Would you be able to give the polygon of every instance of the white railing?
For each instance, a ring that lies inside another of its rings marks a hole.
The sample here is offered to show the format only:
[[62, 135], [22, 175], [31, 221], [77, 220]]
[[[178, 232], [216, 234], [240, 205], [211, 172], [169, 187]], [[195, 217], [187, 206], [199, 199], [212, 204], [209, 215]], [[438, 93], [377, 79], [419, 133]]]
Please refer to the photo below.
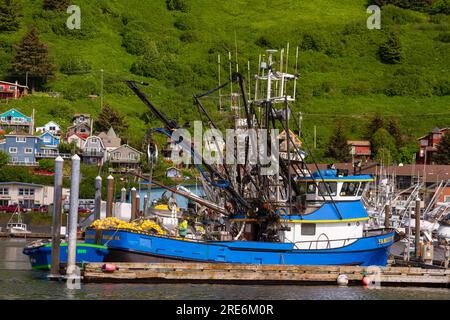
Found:
[[36, 158], [45, 158], [54, 159], [60, 156], [64, 159], [69, 159], [73, 156], [71, 154], [59, 153], [46, 153], [36, 152], [35, 155]]

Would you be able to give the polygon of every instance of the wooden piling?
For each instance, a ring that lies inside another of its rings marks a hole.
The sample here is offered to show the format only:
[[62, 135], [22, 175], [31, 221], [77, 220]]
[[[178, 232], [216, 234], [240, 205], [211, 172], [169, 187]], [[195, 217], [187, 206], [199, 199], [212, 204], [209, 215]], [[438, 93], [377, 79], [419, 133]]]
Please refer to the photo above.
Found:
[[141, 216], [140, 207], [140, 196], [141, 195], [137, 194], [135, 199], [135, 203], [136, 217], [140, 217]]
[[106, 212], [106, 217], [112, 217], [113, 205], [114, 184], [114, 177], [111, 175], [107, 177], [107, 193]]
[[136, 188], [133, 187], [131, 190], [131, 221], [135, 220], [137, 218], [136, 213]]
[[420, 225], [420, 199], [418, 198], [416, 199], [415, 208], [415, 255], [417, 259], [419, 257], [420, 249], [420, 234], [421, 230]]
[[148, 212], [147, 213], [148, 201], [148, 196], [146, 195], [144, 195], [143, 208], [143, 215], [144, 217], [147, 216]]
[[390, 228], [390, 208], [389, 204], [386, 204], [385, 207], [385, 220], [384, 222], [385, 228]]
[[97, 220], [101, 218], [101, 200], [102, 182], [102, 178], [101, 176], [97, 176], [95, 180], [95, 207], [94, 212], [95, 220]]
[[61, 234], [60, 236], [61, 228], [62, 199], [63, 172], [63, 167], [64, 161], [62, 157], [58, 156], [55, 160], [54, 190], [54, 204], [53, 208], [52, 231], [52, 254], [51, 259], [52, 263], [50, 277], [58, 277], [60, 272], [60, 248]]
[[126, 196], [127, 190], [124, 188], [122, 188], [121, 191], [121, 203], [125, 203], [126, 201]]

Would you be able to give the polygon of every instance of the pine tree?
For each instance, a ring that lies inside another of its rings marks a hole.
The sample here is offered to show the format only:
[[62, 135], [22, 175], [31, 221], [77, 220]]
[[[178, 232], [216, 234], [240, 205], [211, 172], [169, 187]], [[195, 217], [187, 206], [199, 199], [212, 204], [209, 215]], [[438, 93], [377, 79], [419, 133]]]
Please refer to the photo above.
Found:
[[371, 139], [374, 134], [376, 133], [378, 129], [386, 127], [385, 126], [385, 122], [382, 116], [378, 114], [375, 114], [371, 120], [368, 126], [367, 131], [367, 139]]
[[347, 162], [351, 160], [350, 148], [347, 142], [347, 137], [343, 127], [341, 123], [337, 123], [333, 134], [328, 146], [328, 150], [326, 152], [326, 156], [330, 157], [338, 161], [343, 162]]
[[434, 160], [437, 164], [446, 165], [450, 165], [450, 132], [449, 132], [443, 136], [440, 142], [437, 146], [437, 150], [434, 156]]
[[108, 105], [105, 105], [102, 109], [97, 120], [95, 121], [94, 125], [96, 131], [101, 132], [107, 132], [112, 126], [116, 133], [124, 133], [128, 128], [128, 124], [123, 116], [119, 112]]
[[55, 67], [50, 56], [49, 55], [47, 45], [41, 42], [36, 28], [32, 27], [19, 44], [14, 46], [16, 53], [13, 63], [14, 72], [23, 77], [28, 71], [28, 75], [33, 89], [36, 81], [39, 84], [45, 83], [49, 77], [53, 75]]
[[390, 118], [392, 119], [389, 119], [386, 125], [386, 129], [395, 140], [396, 142], [397, 148], [401, 148], [403, 145], [404, 140], [401, 131], [400, 126], [398, 122], [395, 118]]
[[43, 8], [47, 10], [66, 11], [69, 5], [70, 5], [69, 0], [44, 0], [43, 4]]
[[16, 0], [0, 0], [0, 31], [15, 31], [19, 29], [19, 23], [18, 19], [20, 15], [20, 9], [19, 5]]
[[386, 64], [397, 64], [401, 62], [402, 58], [402, 49], [400, 39], [398, 35], [394, 33], [390, 33], [387, 39], [384, 43], [380, 45], [378, 53], [379, 55], [380, 61]]

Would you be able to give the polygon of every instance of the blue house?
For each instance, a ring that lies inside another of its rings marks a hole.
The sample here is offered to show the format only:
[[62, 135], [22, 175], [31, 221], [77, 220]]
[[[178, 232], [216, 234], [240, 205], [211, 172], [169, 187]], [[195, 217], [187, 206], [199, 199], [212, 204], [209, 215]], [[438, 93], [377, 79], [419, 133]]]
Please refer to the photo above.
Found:
[[39, 136], [39, 149], [37, 154], [35, 155], [39, 158], [42, 157], [55, 157], [55, 158], [59, 155], [58, 147], [60, 143], [60, 138], [56, 136], [52, 133], [48, 131]]
[[40, 138], [36, 136], [25, 134], [10, 134], [3, 137], [5, 137], [3, 141], [0, 141], [0, 149], [6, 153], [10, 156], [10, 163], [13, 165], [21, 165], [30, 166], [37, 165], [36, 158], [36, 153], [38, 153], [40, 148]]
[[0, 114], [0, 129], [5, 130], [11, 129], [17, 132], [25, 132], [30, 133], [32, 129], [34, 121], [32, 117], [28, 117], [23, 114], [15, 109], [12, 109]]

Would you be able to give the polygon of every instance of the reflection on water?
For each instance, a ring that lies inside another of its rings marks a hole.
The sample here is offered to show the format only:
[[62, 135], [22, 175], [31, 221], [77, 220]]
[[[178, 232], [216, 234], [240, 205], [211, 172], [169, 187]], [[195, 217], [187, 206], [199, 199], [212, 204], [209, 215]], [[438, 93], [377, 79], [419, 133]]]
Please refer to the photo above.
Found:
[[66, 288], [65, 283], [48, 281], [45, 273], [31, 271], [27, 257], [21, 253], [25, 242], [24, 240], [10, 239], [12, 240], [0, 240], [0, 299], [81, 299], [85, 300], [98, 299], [181, 299], [185, 300], [196, 299], [231, 299], [235, 300], [248, 299], [289, 299], [308, 300], [341, 299], [347, 300], [366, 299], [443, 299], [450, 300], [450, 290], [438, 288], [396, 288], [368, 289], [357, 286], [348, 287], [328, 286], [299, 286], [295, 285], [285, 286], [237, 285], [179, 284], [82, 284], [81, 290], [70, 290]]

